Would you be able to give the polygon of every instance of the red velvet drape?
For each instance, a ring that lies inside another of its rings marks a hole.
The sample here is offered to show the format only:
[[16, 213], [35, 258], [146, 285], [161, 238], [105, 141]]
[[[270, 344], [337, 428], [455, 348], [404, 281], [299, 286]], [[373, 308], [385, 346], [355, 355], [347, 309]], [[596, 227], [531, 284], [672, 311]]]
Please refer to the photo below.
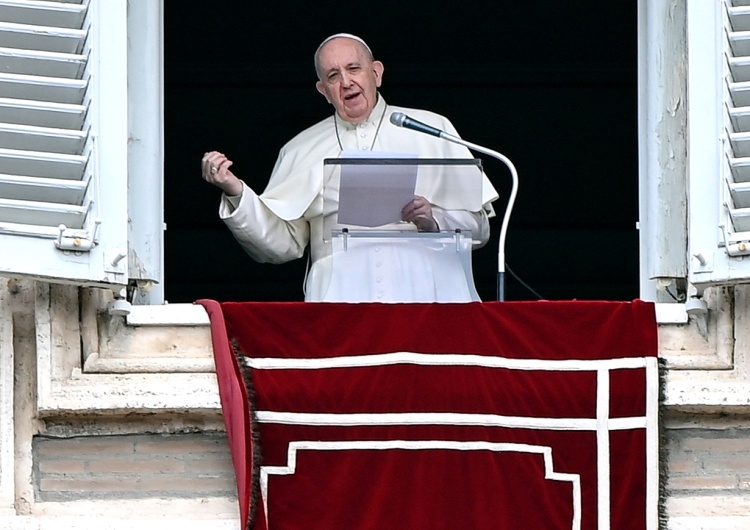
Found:
[[653, 304], [642, 302], [530, 302], [450, 304], [370, 304], [220, 303], [202, 300], [211, 318], [219, 388], [237, 477], [243, 527], [258, 530], [343, 530], [554, 529], [656, 528], [656, 402], [658, 393], [657, 334]]

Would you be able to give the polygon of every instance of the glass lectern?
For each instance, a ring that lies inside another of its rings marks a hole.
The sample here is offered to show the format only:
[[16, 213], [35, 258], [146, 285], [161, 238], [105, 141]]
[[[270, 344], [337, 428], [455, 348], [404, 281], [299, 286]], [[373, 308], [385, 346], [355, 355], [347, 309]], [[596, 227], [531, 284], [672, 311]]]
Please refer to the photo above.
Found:
[[450, 212], [455, 210], [477, 212], [482, 209], [482, 168], [480, 159], [360, 158], [339, 158], [324, 160], [324, 173], [326, 180], [323, 191], [324, 213], [322, 236], [331, 246], [331, 265], [330, 280], [323, 301], [360, 302], [468, 302], [480, 300], [474, 285], [471, 260], [472, 233], [461, 226], [440, 226], [438, 232], [419, 232], [414, 224], [401, 221], [401, 209], [416, 196], [424, 196], [433, 206], [437, 223], [452, 224]]

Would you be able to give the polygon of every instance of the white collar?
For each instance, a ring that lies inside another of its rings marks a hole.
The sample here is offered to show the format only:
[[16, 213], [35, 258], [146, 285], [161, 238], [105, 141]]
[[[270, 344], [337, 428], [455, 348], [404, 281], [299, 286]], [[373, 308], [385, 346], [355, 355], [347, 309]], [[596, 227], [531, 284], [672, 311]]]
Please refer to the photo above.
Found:
[[375, 124], [377, 126], [380, 122], [387, 105], [383, 97], [378, 92], [378, 100], [367, 119], [357, 124], [354, 124], [344, 120], [339, 116], [337, 112], [334, 112], [334, 118], [337, 122], [338, 127], [342, 130], [354, 130], [362, 126]]

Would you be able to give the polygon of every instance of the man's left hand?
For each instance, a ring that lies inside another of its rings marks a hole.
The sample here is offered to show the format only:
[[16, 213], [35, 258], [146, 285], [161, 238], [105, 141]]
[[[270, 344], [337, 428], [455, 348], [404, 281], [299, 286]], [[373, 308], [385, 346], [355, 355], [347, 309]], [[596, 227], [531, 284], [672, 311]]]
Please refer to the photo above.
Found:
[[415, 196], [415, 198], [406, 205], [402, 210], [402, 220], [408, 222], [414, 223], [420, 231], [434, 232], [440, 229], [432, 214], [432, 206], [427, 199], [421, 196]]

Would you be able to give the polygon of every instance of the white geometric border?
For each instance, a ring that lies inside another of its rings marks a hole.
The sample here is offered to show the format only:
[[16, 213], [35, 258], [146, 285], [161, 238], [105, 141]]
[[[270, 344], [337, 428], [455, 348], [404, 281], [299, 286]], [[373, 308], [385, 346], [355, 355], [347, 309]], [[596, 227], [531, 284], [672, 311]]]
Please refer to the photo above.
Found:
[[518, 359], [470, 354], [431, 354], [402, 351], [390, 353], [336, 357], [312, 358], [242, 357], [243, 364], [254, 369], [272, 370], [277, 369], [315, 369], [383, 366], [401, 364], [409, 364], [433, 366], [478, 366], [490, 368], [502, 368], [520, 370], [569, 371], [589, 372], [603, 369], [612, 370], [645, 367], [649, 359], [641, 357], [592, 360], [568, 359], [560, 360]]
[[[595, 431], [597, 439], [598, 530], [607, 530], [611, 528], [610, 469], [610, 430], [646, 429], [646, 530], [656, 530], [658, 526], [658, 370], [657, 359], [640, 357], [603, 360], [563, 360], [513, 359], [489, 356], [460, 354], [426, 354], [410, 352], [395, 352], [382, 354], [311, 359], [269, 358], [243, 358], [244, 364], [258, 370], [293, 369], [317, 369], [408, 364], [440, 366], [476, 366], [522, 370], [597, 372], [596, 418], [539, 418], [476, 414], [447, 413], [313, 414], [285, 412], [257, 411], [257, 420], [262, 423], [342, 426], [365, 425], [418, 425], [433, 424], [456, 425], [482, 425], [553, 430]], [[609, 417], [610, 393], [610, 372], [620, 369], [641, 368], [646, 368], [646, 416], [613, 419]], [[350, 444], [355, 442], [306, 442], [298, 441], [291, 444]], [[452, 443], [443, 441], [425, 441], [422, 443]], [[395, 440], [377, 443], [407, 443]], [[290, 463], [293, 446], [289, 445]], [[267, 491], [262, 490], [265, 504]], [[271, 469], [285, 470], [288, 466]], [[485, 442], [463, 442], [468, 443], [489, 443]]]
[[509, 452], [539, 454], [543, 456], [545, 468], [545, 479], [571, 483], [573, 492], [573, 511], [572, 530], [580, 530], [581, 524], [581, 491], [580, 476], [576, 474], [562, 473], [555, 472], [553, 462], [551, 448], [524, 444], [483, 442], [479, 441], [468, 442], [454, 441], [426, 440], [409, 441], [401, 440], [381, 441], [298, 441], [289, 443], [287, 462], [287, 466], [263, 466], [260, 470], [260, 483], [267, 521], [270, 524], [267, 502], [268, 496], [268, 475], [293, 475], [296, 471], [297, 453], [304, 450], [321, 451], [376, 450], [447, 450]]

